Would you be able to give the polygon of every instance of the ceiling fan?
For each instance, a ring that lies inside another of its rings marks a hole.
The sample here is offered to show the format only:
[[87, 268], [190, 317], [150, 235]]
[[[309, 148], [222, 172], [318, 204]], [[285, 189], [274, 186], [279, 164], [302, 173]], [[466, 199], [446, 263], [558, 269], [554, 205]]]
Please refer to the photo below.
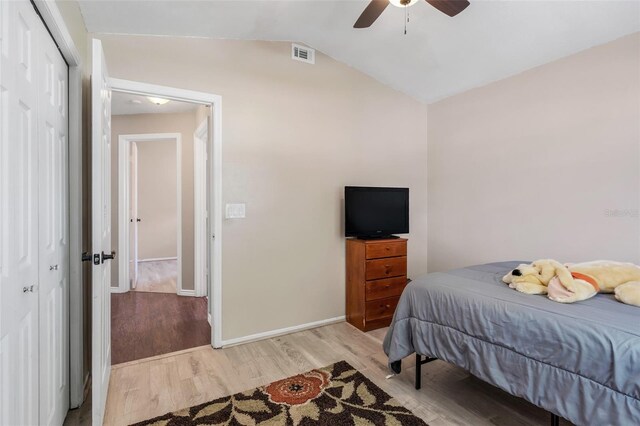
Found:
[[[399, 7], [408, 7], [413, 5], [420, 0], [372, 0], [360, 16], [354, 25], [354, 28], [366, 28], [371, 26], [386, 8], [390, 4]], [[447, 15], [451, 17], [455, 16], [464, 10], [470, 3], [466, 0], [426, 0], [429, 4]]]

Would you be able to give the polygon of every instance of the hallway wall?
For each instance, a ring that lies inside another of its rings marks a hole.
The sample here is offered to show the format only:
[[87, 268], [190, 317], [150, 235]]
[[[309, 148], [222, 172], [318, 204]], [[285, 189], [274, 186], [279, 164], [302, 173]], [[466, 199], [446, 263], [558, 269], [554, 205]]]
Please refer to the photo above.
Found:
[[[112, 239], [112, 246], [117, 248], [119, 227], [117, 222], [118, 202], [118, 195], [117, 190], [119, 182], [117, 170], [118, 146], [118, 136], [122, 134], [177, 133], [182, 134], [182, 157], [181, 161], [182, 173], [182, 280], [183, 288], [189, 290], [194, 289], [194, 247], [193, 210], [194, 196], [193, 183], [193, 134], [197, 126], [196, 110], [191, 112], [164, 114], [146, 114], [118, 115], [112, 117]], [[112, 285], [117, 286], [119, 261], [116, 257], [116, 261], [112, 263]]]
[[141, 220], [138, 225], [138, 260], [143, 260], [178, 257], [178, 241], [177, 182], [176, 139], [136, 142], [138, 163], [138, 216]]

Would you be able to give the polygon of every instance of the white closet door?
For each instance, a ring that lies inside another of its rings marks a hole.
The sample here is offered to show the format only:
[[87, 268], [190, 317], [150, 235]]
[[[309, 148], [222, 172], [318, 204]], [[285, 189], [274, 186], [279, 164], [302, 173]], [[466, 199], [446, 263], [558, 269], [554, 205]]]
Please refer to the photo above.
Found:
[[111, 89], [101, 42], [94, 39], [92, 57], [92, 219], [92, 252], [100, 257], [99, 262], [94, 262], [92, 273], [92, 397], [92, 421], [94, 425], [102, 425], [111, 369], [111, 262], [105, 263], [105, 255], [109, 256], [111, 251], [111, 127]]
[[59, 425], [64, 421], [68, 407], [68, 293], [69, 272], [68, 243], [68, 181], [67, 177], [68, 139], [67, 95], [68, 91], [68, 68], [55, 44], [48, 34], [44, 34], [40, 40], [38, 52], [40, 63], [38, 91], [39, 100], [38, 105], [39, 203], [39, 244], [40, 250], [39, 293], [40, 413], [40, 424]]
[[68, 408], [68, 257], [67, 98], [67, 67], [54, 43], [30, 2], [20, 0], [10, 2], [0, 1], [0, 232], [0, 424], [22, 425], [39, 424], [62, 424]]
[[0, 213], [1, 217], [0, 254], [1, 281], [0, 288], [0, 424], [25, 425], [38, 424], [38, 255], [38, 149], [37, 136], [38, 64], [37, 45], [42, 24], [28, 1], [9, 2], [0, 1], [0, 46], [1, 54], [0, 77], [0, 114], [1, 196]]

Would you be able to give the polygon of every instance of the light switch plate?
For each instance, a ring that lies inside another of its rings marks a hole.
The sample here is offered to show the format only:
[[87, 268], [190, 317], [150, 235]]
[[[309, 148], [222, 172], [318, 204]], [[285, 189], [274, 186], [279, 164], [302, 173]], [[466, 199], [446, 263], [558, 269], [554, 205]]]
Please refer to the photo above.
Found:
[[225, 218], [230, 219], [245, 218], [245, 211], [246, 213], [245, 203], [237, 203], [235, 204], [226, 204]]

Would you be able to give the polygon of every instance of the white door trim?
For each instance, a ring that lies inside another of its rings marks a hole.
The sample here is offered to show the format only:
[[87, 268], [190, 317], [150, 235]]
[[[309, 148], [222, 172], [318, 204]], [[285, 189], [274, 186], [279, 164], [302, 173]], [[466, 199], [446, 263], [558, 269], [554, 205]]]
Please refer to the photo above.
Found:
[[59, 48], [69, 67], [69, 97], [68, 102], [69, 124], [69, 215], [69, 245], [70, 249], [69, 264], [69, 357], [70, 408], [78, 408], [84, 400], [84, 384], [89, 374], [84, 375], [83, 352], [83, 288], [81, 255], [83, 239], [82, 226], [82, 210], [83, 204], [82, 191], [82, 88], [83, 66], [81, 57], [55, 1], [51, 0], [34, 0], [34, 4]]
[[118, 142], [118, 248], [120, 255], [120, 260], [118, 266], [118, 286], [112, 286], [110, 291], [118, 293], [129, 292], [130, 288], [129, 262], [130, 258], [130, 229], [129, 225], [130, 207], [130, 144], [137, 142], [176, 140], [177, 200], [177, 208], [176, 212], [177, 224], [177, 293], [183, 296], [185, 291], [182, 287], [182, 175], [181, 171], [182, 135], [178, 133], [158, 133], [156, 134], [140, 134], [118, 135]]
[[222, 193], [222, 97], [218, 95], [195, 91], [112, 78], [111, 83], [113, 90], [147, 96], [156, 96], [186, 102], [198, 103], [210, 106], [209, 118], [212, 131], [208, 132], [209, 140], [208, 144], [209, 192], [209, 203], [208, 210], [212, 217], [208, 233], [210, 252], [210, 259], [211, 271], [209, 275], [209, 281], [210, 308], [213, 321], [212, 332], [212, 346], [218, 348], [222, 346], [222, 220], [223, 216]]
[[210, 105], [209, 118], [213, 131], [208, 132], [209, 144], [209, 190], [209, 207], [211, 228], [208, 235], [209, 239], [211, 271], [209, 275], [209, 289], [212, 323], [211, 332], [212, 347], [218, 348], [222, 346], [222, 219], [223, 215], [222, 194], [222, 96], [213, 94], [133, 81], [111, 78], [111, 85], [114, 90], [141, 95], [152, 96], [154, 95], [178, 101], [199, 103], [205, 105]]
[[207, 161], [208, 121], [206, 118], [198, 127], [194, 133], [193, 152], [194, 150], [194, 284], [195, 296], [201, 297], [207, 295], [206, 289], [207, 267], [207, 229], [206, 182], [207, 173], [206, 169]]

